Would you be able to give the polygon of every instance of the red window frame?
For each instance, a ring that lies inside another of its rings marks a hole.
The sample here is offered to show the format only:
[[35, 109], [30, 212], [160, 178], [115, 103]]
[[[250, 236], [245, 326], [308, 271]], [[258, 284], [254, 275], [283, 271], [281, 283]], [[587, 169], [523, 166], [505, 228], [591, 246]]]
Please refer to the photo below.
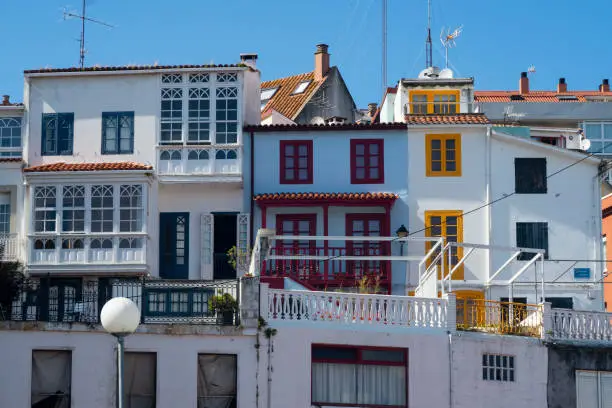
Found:
[[[313, 140], [280, 140], [280, 163], [279, 167], [280, 177], [280, 184], [313, 184]], [[299, 166], [299, 161], [301, 157], [299, 153], [299, 149], [304, 146], [306, 147], [306, 168]], [[293, 170], [295, 179], [291, 180], [286, 177], [286, 170]], [[306, 179], [299, 180], [299, 176], [300, 170], [306, 170], [307, 174]], [[293, 147], [293, 154], [287, 156], [286, 151], [288, 147]], [[289, 167], [287, 165], [287, 159], [293, 159], [293, 166]]]
[[[276, 230], [278, 235], [297, 235], [295, 228], [295, 222], [304, 221], [309, 221], [309, 236], [316, 236], [316, 214], [277, 214], [276, 219]], [[294, 222], [293, 229], [292, 231], [283, 231], [283, 222], [290, 221]], [[316, 245], [316, 241], [312, 240], [313, 241], [309, 241], [309, 247], [313, 249]], [[280, 245], [285, 247], [289, 245], [281, 241]], [[297, 247], [297, 241], [293, 241], [291, 245]]]
[[[320, 405], [349, 406], [370, 407], [374, 408], [385, 407], [385, 405], [353, 404], [331, 403], [323, 401], [313, 401], [312, 397], [313, 388], [312, 363], [318, 363], [344, 364], [359, 365], [397, 366], [405, 367], [406, 373], [406, 392], [405, 405], [393, 405], [388, 407], [407, 407], [409, 399], [409, 391], [408, 382], [409, 384], [408, 370], [409, 356], [407, 348], [378, 347], [374, 346], [361, 346], [347, 345], [325, 344], [312, 344], [311, 349], [311, 404], [316, 405]], [[328, 358], [322, 359], [314, 357], [314, 350], [317, 348], [340, 349], [351, 349], [356, 351], [357, 359], [338, 359]], [[363, 351], [385, 351], [402, 352], [403, 361], [399, 362], [391, 361], [363, 360]]]
[[[380, 184], [384, 183], [384, 139], [351, 139], [350, 146], [351, 180], [351, 184]], [[370, 159], [373, 157], [378, 157], [378, 164], [375, 166], [369, 165]], [[378, 169], [378, 177], [370, 177], [370, 170], [374, 168]], [[378, 147], [378, 154], [370, 154], [370, 147], [374, 145]], [[363, 155], [357, 155], [357, 149], [359, 145], [364, 145], [364, 150]], [[364, 178], [358, 178], [357, 175], [358, 168], [363, 168], [364, 172]], [[363, 156], [363, 161], [364, 165], [358, 167], [357, 162], [359, 156]]]

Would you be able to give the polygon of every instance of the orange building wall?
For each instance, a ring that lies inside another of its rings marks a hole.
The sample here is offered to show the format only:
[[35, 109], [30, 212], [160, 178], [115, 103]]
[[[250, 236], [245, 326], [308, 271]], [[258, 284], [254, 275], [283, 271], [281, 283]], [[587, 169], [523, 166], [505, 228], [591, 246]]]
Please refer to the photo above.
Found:
[[[604, 249], [605, 260], [612, 259], [612, 195], [608, 195], [602, 199], [602, 234], [606, 239]], [[606, 309], [608, 312], [612, 312], [612, 262], [606, 262], [604, 270], [608, 272], [608, 276], [604, 277], [604, 297], [606, 304]]]

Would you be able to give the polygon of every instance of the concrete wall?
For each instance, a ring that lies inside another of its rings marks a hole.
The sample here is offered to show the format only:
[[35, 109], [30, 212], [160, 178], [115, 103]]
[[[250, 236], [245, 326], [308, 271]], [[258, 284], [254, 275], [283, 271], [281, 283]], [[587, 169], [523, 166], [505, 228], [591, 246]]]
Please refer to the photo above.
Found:
[[609, 345], [605, 347], [582, 347], [570, 345], [548, 345], [548, 383], [547, 390], [548, 408], [573, 408], [577, 406], [576, 389], [576, 370], [612, 371], [612, 349]]
[[[0, 407], [30, 407], [32, 349], [72, 350], [72, 407], [105, 408], [114, 406], [116, 389], [115, 341], [113, 337], [101, 332], [78, 332], [18, 331], [0, 331]], [[238, 408], [255, 407], [256, 386], [254, 380], [257, 363], [254, 348], [255, 336], [184, 335], [179, 336], [156, 334], [135, 334], [125, 339], [126, 351], [157, 352], [157, 407], [189, 406], [194, 408], [197, 404], [197, 357], [199, 353], [236, 354], [238, 363]]]

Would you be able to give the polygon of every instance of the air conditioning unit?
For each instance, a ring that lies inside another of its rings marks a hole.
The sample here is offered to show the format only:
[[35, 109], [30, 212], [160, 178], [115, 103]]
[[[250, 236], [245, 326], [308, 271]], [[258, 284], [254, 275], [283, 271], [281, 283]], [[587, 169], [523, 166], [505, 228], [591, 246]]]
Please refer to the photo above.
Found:
[[586, 151], [590, 146], [590, 140], [586, 139], [582, 131], [580, 130], [575, 133], [569, 133], [564, 135], [565, 141], [565, 146], [567, 149], [578, 150], [582, 150]]

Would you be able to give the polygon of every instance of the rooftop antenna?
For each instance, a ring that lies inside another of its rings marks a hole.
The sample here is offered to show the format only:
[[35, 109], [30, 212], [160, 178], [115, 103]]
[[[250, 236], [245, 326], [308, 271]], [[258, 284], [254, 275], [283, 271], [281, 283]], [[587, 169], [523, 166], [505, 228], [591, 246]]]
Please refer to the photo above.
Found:
[[529, 66], [529, 67], [527, 71], [529, 73], [536, 73], [536, 69], [534, 65], [533, 65]]
[[382, 79], [382, 91], [384, 95], [386, 89], [387, 83], [387, 0], [382, 0]]
[[428, 18], [427, 29], [426, 52], [426, 68], [432, 67], [433, 66], [432, 57], [432, 50], [431, 27], [431, 0], [428, 0]]
[[81, 69], [84, 68], [85, 56], [86, 51], [85, 48], [85, 22], [88, 21], [105, 26], [109, 28], [113, 28], [113, 26], [109, 24], [102, 21], [87, 17], [86, 14], [86, 0], [82, 0], [82, 11], [80, 15], [74, 12], [70, 12], [64, 9], [63, 15], [65, 21], [69, 18], [77, 18], [81, 20], [81, 33], [79, 43], [80, 41], [80, 60], [79, 65]]
[[461, 35], [462, 30], [463, 26], [458, 26], [455, 30], [451, 32], [449, 28], [445, 35], [443, 27], [442, 29], [440, 39], [445, 49], [445, 68], [448, 68], [448, 52], [449, 48], [452, 48], [456, 46], [455, 40]]

